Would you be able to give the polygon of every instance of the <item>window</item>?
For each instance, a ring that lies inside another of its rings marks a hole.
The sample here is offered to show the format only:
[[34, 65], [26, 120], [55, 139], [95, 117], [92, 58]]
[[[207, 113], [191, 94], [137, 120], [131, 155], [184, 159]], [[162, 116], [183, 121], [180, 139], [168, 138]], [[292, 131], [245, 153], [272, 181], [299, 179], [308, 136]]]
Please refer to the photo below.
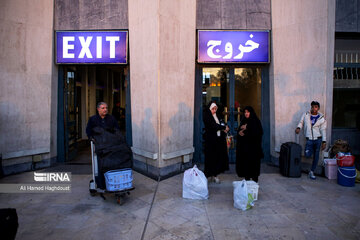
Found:
[[360, 130], [360, 48], [359, 50], [360, 40], [348, 39], [335, 39], [335, 53], [333, 79], [334, 80], [333, 103], [333, 128], [356, 128]]

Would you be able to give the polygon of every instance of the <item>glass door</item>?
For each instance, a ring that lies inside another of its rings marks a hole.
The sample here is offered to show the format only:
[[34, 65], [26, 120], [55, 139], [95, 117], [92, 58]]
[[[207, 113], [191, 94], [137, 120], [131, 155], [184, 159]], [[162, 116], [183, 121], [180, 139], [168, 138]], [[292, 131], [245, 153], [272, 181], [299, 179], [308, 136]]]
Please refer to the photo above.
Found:
[[65, 161], [69, 161], [73, 159], [76, 155], [77, 151], [77, 141], [79, 133], [78, 131], [79, 127], [79, 110], [77, 102], [77, 96], [76, 98], [77, 93], [76, 84], [75, 78], [76, 74], [75, 70], [67, 68], [65, 72], [64, 91], [64, 132], [65, 130], [64, 138], [65, 144], [64, 142], [65, 150]]
[[[255, 68], [211, 67], [202, 67], [202, 103], [201, 110], [204, 110], [210, 101], [215, 101], [218, 106], [218, 114], [223, 121], [230, 127], [230, 134], [234, 136], [234, 145], [229, 148], [229, 163], [235, 163], [236, 159], [236, 133], [242, 116], [243, 108], [246, 106], [252, 106], [260, 119], [261, 119], [261, 68]], [[201, 136], [203, 133], [204, 125], [201, 119], [200, 125], [202, 131]], [[202, 150], [200, 162], [204, 162], [204, 155]], [[200, 148], [204, 149], [202, 135]]]
[[235, 111], [242, 110], [246, 106], [252, 106], [256, 113], [259, 119], [261, 119], [261, 68], [235, 68], [234, 71], [235, 78], [234, 91], [234, 105]]

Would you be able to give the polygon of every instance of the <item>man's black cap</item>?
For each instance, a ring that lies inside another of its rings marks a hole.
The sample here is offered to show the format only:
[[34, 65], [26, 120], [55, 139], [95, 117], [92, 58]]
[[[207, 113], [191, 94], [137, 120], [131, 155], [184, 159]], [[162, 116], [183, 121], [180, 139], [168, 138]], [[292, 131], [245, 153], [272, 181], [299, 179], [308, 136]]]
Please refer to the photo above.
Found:
[[312, 101], [311, 104], [311, 106], [316, 105], [320, 108], [320, 103], [316, 101]]

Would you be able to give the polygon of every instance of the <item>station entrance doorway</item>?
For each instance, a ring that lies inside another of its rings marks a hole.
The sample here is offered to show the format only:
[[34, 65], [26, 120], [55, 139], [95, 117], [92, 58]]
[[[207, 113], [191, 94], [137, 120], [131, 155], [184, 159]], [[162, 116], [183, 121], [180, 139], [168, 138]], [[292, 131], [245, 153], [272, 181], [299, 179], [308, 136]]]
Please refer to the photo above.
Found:
[[260, 66], [249, 66], [241, 67], [240, 66], [198, 66], [196, 71], [195, 115], [195, 127], [194, 131], [195, 151], [194, 161], [204, 163], [204, 144], [203, 135], [204, 131], [203, 112], [211, 101], [215, 101], [218, 106], [218, 116], [229, 126], [231, 135], [234, 136], [234, 143], [229, 149], [228, 154], [230, 163], [235, 163], [236, 159], [236, 136], [238, 127], [243, 114], [244, 107], [248, 106], [252, 106], [262, 123], [264, 129], [263, 144], [264, 153], [269, 151], [269, 144], [268, 140], [269, 134], [269, 118], [268, 83], [268, 69]]
[[71, 161], [78, 155], [79, 149], [88, 147], [86, 131], [86, 127], [89, 117], [96, 114], [96, 104], [99, 102], [107, 102], [110, 115], [111, 113], [118, 121], [121, 131], [126, 137], [127, 141], [131, 141], [130, 112], [130, 96], [128, 69], [127, 66], [109, 65], [64, 65], [59, 67], [58, 105], [58, 162], [67, 162]]

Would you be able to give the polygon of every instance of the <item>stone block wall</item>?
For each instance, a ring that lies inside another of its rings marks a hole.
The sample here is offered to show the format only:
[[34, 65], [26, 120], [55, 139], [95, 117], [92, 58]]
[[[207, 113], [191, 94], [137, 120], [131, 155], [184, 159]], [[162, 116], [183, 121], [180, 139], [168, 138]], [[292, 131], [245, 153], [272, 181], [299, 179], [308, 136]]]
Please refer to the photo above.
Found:
[[130, 49], [130, 62], [132, 125], [132, 132], [134, 157], [136, 161], [135, 165], [139, 168], [149, 172], [148, 175], [158, 175], [163, 176], [180, 171], [184, 156], [188, 160], [193, 151], [193, 119], [195, 67], [194, 63], [195, 55], [195, 22], [196, 8], [195, 1], [189, 0], [181, 0], [167, 1], [163, 0], [139, 1], [129, 1], [129, 27]]
[[330, 142], [331, 136], [331, 125], [333, 80], [332, 76], [334, 49], [335, 17], [335, 0], [331, 1], [325, 0], [313, 1], [309, 0], [299, 1], [274, 0], [271, 7], [272, 11], [272, 48], [270, 70], [270, 95], [271, 99], [270, 104], [271, 108], [271, 154], [277, 157], [281, 144], [288, 141], [299, 141], [302, 145], [306, 142], [302, 133], [300, 136], [300, 140], [296, 140], [294, 131], [299, 120], [302, 114], [310, 109], [310, 104], [312, 100], [316, 100], [320, 102], [321, 106], [321, 112], [325, 113], [328, 122], [327, 133], [327, 137]]
[[197, 29], [231, 29], [242, 30], [240, 29], [249, 30], [266, 30], [271, 29], [271, 8], [270, 0], [260, 0], [256, 1], [252, 0], [197, 0], [196, 25]]
[[128, 0], [106, 0], [102, 1], [94, 0], [55, 0], [54, 21], [54, 26], [55, 30], [89, 30], [122, 29], [128, 29]]
[[53, 67], [53, 1], [49, 0], [30, 1], [12, 0], [1, 1], [0, 14], [0, 109], [0, 152], [2, 156], [4, 168], [25, 163], [28, 165], [18, 168], [28, 170], [34, 161], [50, 160], [50, 138], [52, 81]]

